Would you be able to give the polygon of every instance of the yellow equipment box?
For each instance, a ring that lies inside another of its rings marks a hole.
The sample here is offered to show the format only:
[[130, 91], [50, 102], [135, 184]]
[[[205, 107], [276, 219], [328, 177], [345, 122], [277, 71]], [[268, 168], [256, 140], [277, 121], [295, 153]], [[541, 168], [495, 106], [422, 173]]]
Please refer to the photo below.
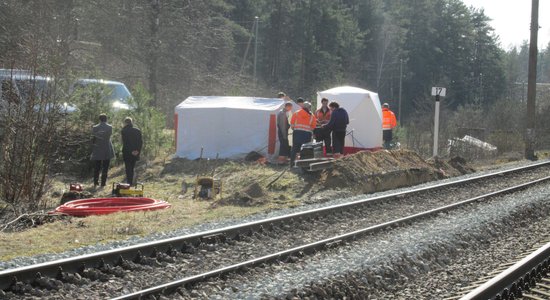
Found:
[[134, 186], [129, 185], [131, 184], [123, 183], [113, 183], [112, 194], [113, 196], [120, 197], [143, 197], [144, 195], [144, 185], [142, 184], [137, 184]]

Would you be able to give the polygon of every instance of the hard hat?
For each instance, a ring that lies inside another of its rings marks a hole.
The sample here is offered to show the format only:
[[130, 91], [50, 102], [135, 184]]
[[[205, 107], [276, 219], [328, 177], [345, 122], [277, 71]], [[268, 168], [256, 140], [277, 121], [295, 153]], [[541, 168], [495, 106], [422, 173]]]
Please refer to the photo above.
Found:
[[383, 106], [384, 107], [388, 107], [389, 109], [389, 104], [387, 103], [383, 103], [382, 107]]
[[304, 101], [303, 107], [307, 109], [311, 109], [311, 103], [306, 101], [305, 103]]

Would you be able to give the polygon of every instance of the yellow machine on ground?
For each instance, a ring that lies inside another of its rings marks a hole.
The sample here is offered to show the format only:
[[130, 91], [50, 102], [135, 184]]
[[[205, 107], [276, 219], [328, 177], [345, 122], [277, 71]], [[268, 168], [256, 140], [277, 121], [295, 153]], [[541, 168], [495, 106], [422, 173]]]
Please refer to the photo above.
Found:
[[[213, 199], [217, 196], [222, 194], [222, 180], [215, 177], [215, 173], [217, 164], [214, 165], [210, 174], [208, 165], [211, 159], [203, 159], [203, 149], [202, 147], [199, 159], [202, 171], [197, 172], [197, 178], [196, 176], [194, 191], [193, 195], [193, 199], [201, 198], [204, 199]], [[215, 157], [214, 163], [218, 163], [219, 154], [216, 154], [216, 159]]]
[[142, 184], [137, 184], [133, 186], [127, 183], [113, 183], [112, 190], [112, 196], [119, 197], [143, 197], [144, 195], [144, 185]]

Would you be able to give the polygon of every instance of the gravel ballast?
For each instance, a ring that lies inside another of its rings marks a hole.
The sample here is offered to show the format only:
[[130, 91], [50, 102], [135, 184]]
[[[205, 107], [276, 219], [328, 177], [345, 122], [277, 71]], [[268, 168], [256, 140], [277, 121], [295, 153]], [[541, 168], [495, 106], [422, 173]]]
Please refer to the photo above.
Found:
[[531, 189], [452, 211], [447, 214], [363, 238], [359, 241], [333, 250], [320, 252], [310, 257], [298, 259], [296, 263], [275, 265], [255, 269], [243, 274], [230, 275], [225, 281], [211, 281], [197, 286], [191, 291], [183, 290], [183, 296], [175, 294], [174, 298], [193, 297], [215, 299], [242, 299], [310, 297], [314, 299], [351, 297], [370, 299], [439, 299], [463, 286], [467, 285], [501, 264], [508, 262], [523, 251], [542, 241], [549, 241], [550, 216], [550, 185], [540, 185]]

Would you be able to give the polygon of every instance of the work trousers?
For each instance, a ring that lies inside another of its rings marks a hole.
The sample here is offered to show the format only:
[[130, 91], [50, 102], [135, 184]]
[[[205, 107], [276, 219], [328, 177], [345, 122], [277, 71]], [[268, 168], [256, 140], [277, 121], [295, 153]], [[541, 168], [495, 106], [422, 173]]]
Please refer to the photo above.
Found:
[[288, 139], [288, 134], [286, 134], [286, 135], [279, 130], [278, 131], [278, 135], [280, 147], [279, 148], [279, 156], [283, 156], [288, 157], [290, 154], [290, 147]]
[[324, 142], [325, 148], [327, 154], [331, 154], [333, 152], [331, 138], [331, 132], [329, 129], [325, 128], [316, 128], [315, 131], [315, 138], [316, 142]]
[[300, 152], [301, 150], [302, 145], [306, 143], [311, 142], [312, 137], [312, 133], [310, 132], [299, 130], [294, 130], [293, 133], [293, 143], [290, 160], [291, 158], [291, 166], [293, 166], [296, 156], [296, 154]]
[[131, 185], [134, 184], [134, 171], [135, 165], [137, 161], [137, 157], [133, 156], [123, 157], [124, 160], [126, 177], [126, 182]]
[[334, 131], [332, 132], [333, 148], [334, 154], [341, 153], [339, 154], [344, 154], [345, 139], [346, 135], [346, 131]]
[[383, 130], [383, 134], [384, 148], [386, 149], [390, 149], [391, 147], [391, 143], [393, 138], [393, 134], [392, 129], [385, 129]]
[[94, 163], [94, 185], [99, 185], [99, 176], [101, 170], [101, 186], [105, 186], [107, 178], [109, 166], [110, 164], [110, 160], [95, 160]]

